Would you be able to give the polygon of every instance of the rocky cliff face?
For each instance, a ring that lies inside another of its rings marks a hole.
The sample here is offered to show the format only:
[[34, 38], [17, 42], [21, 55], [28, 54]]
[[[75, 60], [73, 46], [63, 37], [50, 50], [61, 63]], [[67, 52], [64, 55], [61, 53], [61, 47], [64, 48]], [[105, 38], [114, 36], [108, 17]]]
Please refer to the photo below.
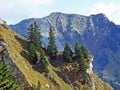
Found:
[[88, 73], [89, 74], [93, 74], [93, 64], [92, 63], [94, 58], [93, 57], [92, 55], [91, 58], [87, 60], [88, 64], [87, 74]]
[[10, 70], [13, 75], [13, 79], [16, 81], [19, 86], [18, 85], [18, 90], [30, 90], [31, 88], [31, 87], [26, 79], [24, 75], [18, 68], [15, 64], [14, 61], [15, 60], [11, 58], [10, 53], [7, 48], [8, 44], [7, 46], [7, 42], [6, 44], [3, 39], [0, 39], [0, 54], [3, 62], [10, 67]]
[[[89, 49], [90, 53], [94, 55], [94, 59], [95, 59], [93, 62], [94, 67], [93, 70], [104, 80], [112, 84], [116, 90], [119, 90], [119, 81], [120, 79], [118, 75], [120, 74], [119, 70], [120, 66], [119, 64], [120, 62], [119, 57], [120, 59], [120, 46], [119, 48], [120, 41], [120, 37], [119, 39], [120, 33], [120, 26], [118, 25], [116, 25], [112, 22], [103, 14], [99, 14], [95, 15], [85, 16], [73, 14], [67, 14], [61, 13], [57, 12], [59, 13], [53, 13], [46, 17], [42, 18], [34, 19], [34, 18], [21, 21], [21, 22], [15, 25], [11, 25], [11, 28], [18, 33], [26, 37], [28, 37], [27, 33], [27, 29], [30, 23], [34, 21], [37, 21], [40, 26], [41, 31], [43, 36], [43, 42], [46, 46], [48, 43], [48, 36], [49, 28], [52, 27], [54, 28], [55, 32], [57, 45], [59, 49], [59, 50], [63, 50], [65, 42], [68, 41], [72, 48], [74, 48], [75, 42], [77, 39], [79, 43], [80, 44], [85, 44]], [[111, 68], [112, 65], [112, 70]]]

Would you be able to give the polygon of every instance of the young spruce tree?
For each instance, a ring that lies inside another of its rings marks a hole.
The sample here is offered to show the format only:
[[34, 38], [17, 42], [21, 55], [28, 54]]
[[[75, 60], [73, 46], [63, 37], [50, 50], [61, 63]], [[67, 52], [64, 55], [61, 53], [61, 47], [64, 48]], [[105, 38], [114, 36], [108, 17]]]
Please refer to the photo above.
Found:
[[84, 56], [84, 58], [86, 58], [90, 55], [89, 54], [88, 50], [85, 45], [81, 45], [81, 50]]
[[48, 54], [52, 59], [56, 58], [58, 52], [57, 47], [55, 40], [54, 32], [50, 27], [49, 37], [49, 41], [47, 49]]
[[80, 47], [78, 41], [76, 41], [75, 43], [75, 47], [74, 50], [77, 57], [79, 55], [79, 51]]
[[32, 22], [34, 23], [31, 23], [28, 29], [29, 39], [30, 39], [30, 43], [34, 43], [32, 44], [36, 47], [34, 48], [39, 51], [41, 48], [41, 41], [40, 43], [42, 36], [43, 35], [41, 35], [39, 26], [37, 22]]
[[37, 64], [35, 63], [39, 60], [38, 59], [35, 47], [33, 43], [30, 43], [29, 50], [30, 58], [32, 61], [32, 63]]
[[84, 56], [80, 48], [79, 49], [78, 60], [80, 71], [83, 77], [83, 82], [85, 83], [87, 80], [87, 73], [86, 70], [87, 72], [87, 67], [86, 63], [84, 59]]
[[42, 48], [41, 43], [40, 41], [42, 37], [40, 31], [40, 29], [37, 22], [32, 22], [34, 23], [31, 23], [28, 29], [29, 38], [30, 40], [29, 51], [30, 57], [32, 61], [34, 64], [38, 61], [38, 57], [36, 53], [38, 50], [40, 52]]
[[17, 88], [17, 83], [16, 85], [15, 81], [12, 80], [12, 74], [11, 74], [9, 69], [7, 65], [3, 64], [2, 60], [1, 62], [0, 60], [0, 90], [16, 90]]
[[70, 46], [69, 45], [67, 41], [64, 49], [63, 51], [63, 55], [64, 59], [66, 62], [71, 62], [72, 60], [72, 55], [73, 53]]
[[40, 64], [41, 72], [46, 72], [47, 74], [48, 70], [48, 62], [44, 52], [42, 50], [40, 58]]

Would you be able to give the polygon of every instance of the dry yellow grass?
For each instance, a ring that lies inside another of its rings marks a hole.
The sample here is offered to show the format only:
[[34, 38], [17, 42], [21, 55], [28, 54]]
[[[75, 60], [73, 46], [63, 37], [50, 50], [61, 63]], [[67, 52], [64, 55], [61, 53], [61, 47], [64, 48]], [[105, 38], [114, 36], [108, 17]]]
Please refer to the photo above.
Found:
[[112, 86], [111, 88], [109, 84], [105, 83], [94, 74], [92, 74], [91, 77], [94, 78], [94, 82], [96, 87], [96, 90], [113, 90]]
[[[20, 38], [20, 39], [25, 41], [28, 42], [27, 39], [24, 38], [14, 32], [8, 28], [7, 29], [2, 26], [4, 25], [0, 25], [0, 37], [4, 39], [8, 46], [8, 49], [12, 58], [17, 66], [22, 72], [24, 74], [30, 85], [37, 84], [38, 81], [40, 81], [42, 86], [41, 89], [44, 90], [50, 90], [44, 85], [48, 84], [52, 87], [50, 89], [52, 90], [58, 90], [53, 83], [46, 78], [45, 77], [43, 74], [41, 74], [33, 69], [31, 65], [26, 59], [26, 58], [21, 55], [22, 50], [23, 51], [27, 54], [28, 52], [20, 42], [19, 43], [16, 37]], [[55, 74], [53, 70], [51, 70], [51, 73], [53, 73], [55, 77], [54, 77], [61, 86], [61, 87], [65, 87], [65, 90], [72, 90], [72, 88], [64, 82]], [[52, 68], [52, 66], [49, 66], [49, 68]]]
[[[90, 74], [91, 78], [93, 78], [93, 81], [95, 85], [95, 90], [115, 90], [111, 87], [110, 86], [110, 85], [106, 84], [108, 83], [105, 83], [98, 78], [95, 74], [91, 74], [91, 76]], [[87, 85], [81, 85], [82, 90], [93, 90], [93, 87], [89, 85], [85, 84]]]

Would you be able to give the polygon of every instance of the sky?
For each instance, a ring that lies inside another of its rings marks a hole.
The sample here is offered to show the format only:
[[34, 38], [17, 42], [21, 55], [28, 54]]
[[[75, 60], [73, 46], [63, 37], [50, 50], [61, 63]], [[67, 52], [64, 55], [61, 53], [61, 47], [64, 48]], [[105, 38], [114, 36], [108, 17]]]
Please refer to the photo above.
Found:
[[41, 18], [49, 15], [50, 13], [55, 12], [59, 12], [71, 14], [78, 14], [88, 16], [92, 14], [96, 14], [101, 13], [105, 14], [107, 18], [117, 24], [120, 24], [120, 0], [0, 0], [0, 18], [1, 18], [7, 22], [9, 24], [15, 24], [19, 22], [24, 19], [33, 18]]

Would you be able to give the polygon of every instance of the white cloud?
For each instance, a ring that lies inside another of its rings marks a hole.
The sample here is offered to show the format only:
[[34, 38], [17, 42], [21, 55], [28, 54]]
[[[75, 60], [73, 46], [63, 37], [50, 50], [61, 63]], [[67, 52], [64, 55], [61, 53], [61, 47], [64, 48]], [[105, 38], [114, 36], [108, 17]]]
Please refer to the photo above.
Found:
[[[77, 12], [74, 11], [74, 7], [73, 10], [71, 7], [67, 8], [63, 3], [63, 7], [62, 5], [58, 6], [60, 5], [56, 5], [59, 4], [56, 0], [2, 0], [0, 3], [0, 18], [1, 18], [8, 22], [9, 23], [7, 24], [16, 23], [23, 19], [28, 18], [33, 18], [31, 17], [39, 18], [45, 16], [47, 16], [51, 11], [52, 13], [54, 8], [54, 11], [59, 11], [63, 12], [65, 10], [72, 12], [77, 13]], [[80, 14], [86, 15], [87, 13], [87, 15], [100, 13], [104, 13], [109, 19], [113, 21], [117, 24], [120, 24], [120, 3], [114, 3], [116, 2], [109, 3], [105, 3], [105, 0], [104, 2], [100, 2], [94, 3], [90, 6], [89, 7], [82, 7], [82, 6], [77, 8], [77, 9], [81, 8], [81, 12], [83, 11], [83, 13], [79, 13]], [[62, 8], [64, 8], [59, 10], [60, 7]], [[85, 11], [86, 8], [89, 10]], [[52, 6], [53, 4], [53, 8]]]
[[50, 3], [54, 0], [22, 0], [25, 1], [28, 3], [28, 2], [31, 3], [36, 3], [43, 4]]
[[11, 1], [7, 0], [2, 0], [4, 1], [0, 2], [0, 8], [1, 6], [0, 11], [0, 18], [4, 19], [5, 20], [10, 24], [12, 23], [16, 23], [21, 20], [26, 18], [37, 17], [41, 17], [45, 15], [45, 14], [49, 12], [42, 7], [43, 5], [45, 6], [46, 4], [46, 6], [52, 3], [54, 0], [11, 0], [13, 1], [9, 0]]
[[109, 19], [117, 24], [120, 24], [120, 11], [119, 13], [120, 9], [120, 4], [118, 3], [109, 3], [99, 2], [95, 4], [88, 10], [90, 11], [86, 11], [89, 13], [87, 14], [95, 14], [100, 13], [104, 13]]
[[16, 0], [15, 3], [15, 4], [18, 3], [22, 5], [36, 5], [49, 4], [53, 2], [53, 0]]

